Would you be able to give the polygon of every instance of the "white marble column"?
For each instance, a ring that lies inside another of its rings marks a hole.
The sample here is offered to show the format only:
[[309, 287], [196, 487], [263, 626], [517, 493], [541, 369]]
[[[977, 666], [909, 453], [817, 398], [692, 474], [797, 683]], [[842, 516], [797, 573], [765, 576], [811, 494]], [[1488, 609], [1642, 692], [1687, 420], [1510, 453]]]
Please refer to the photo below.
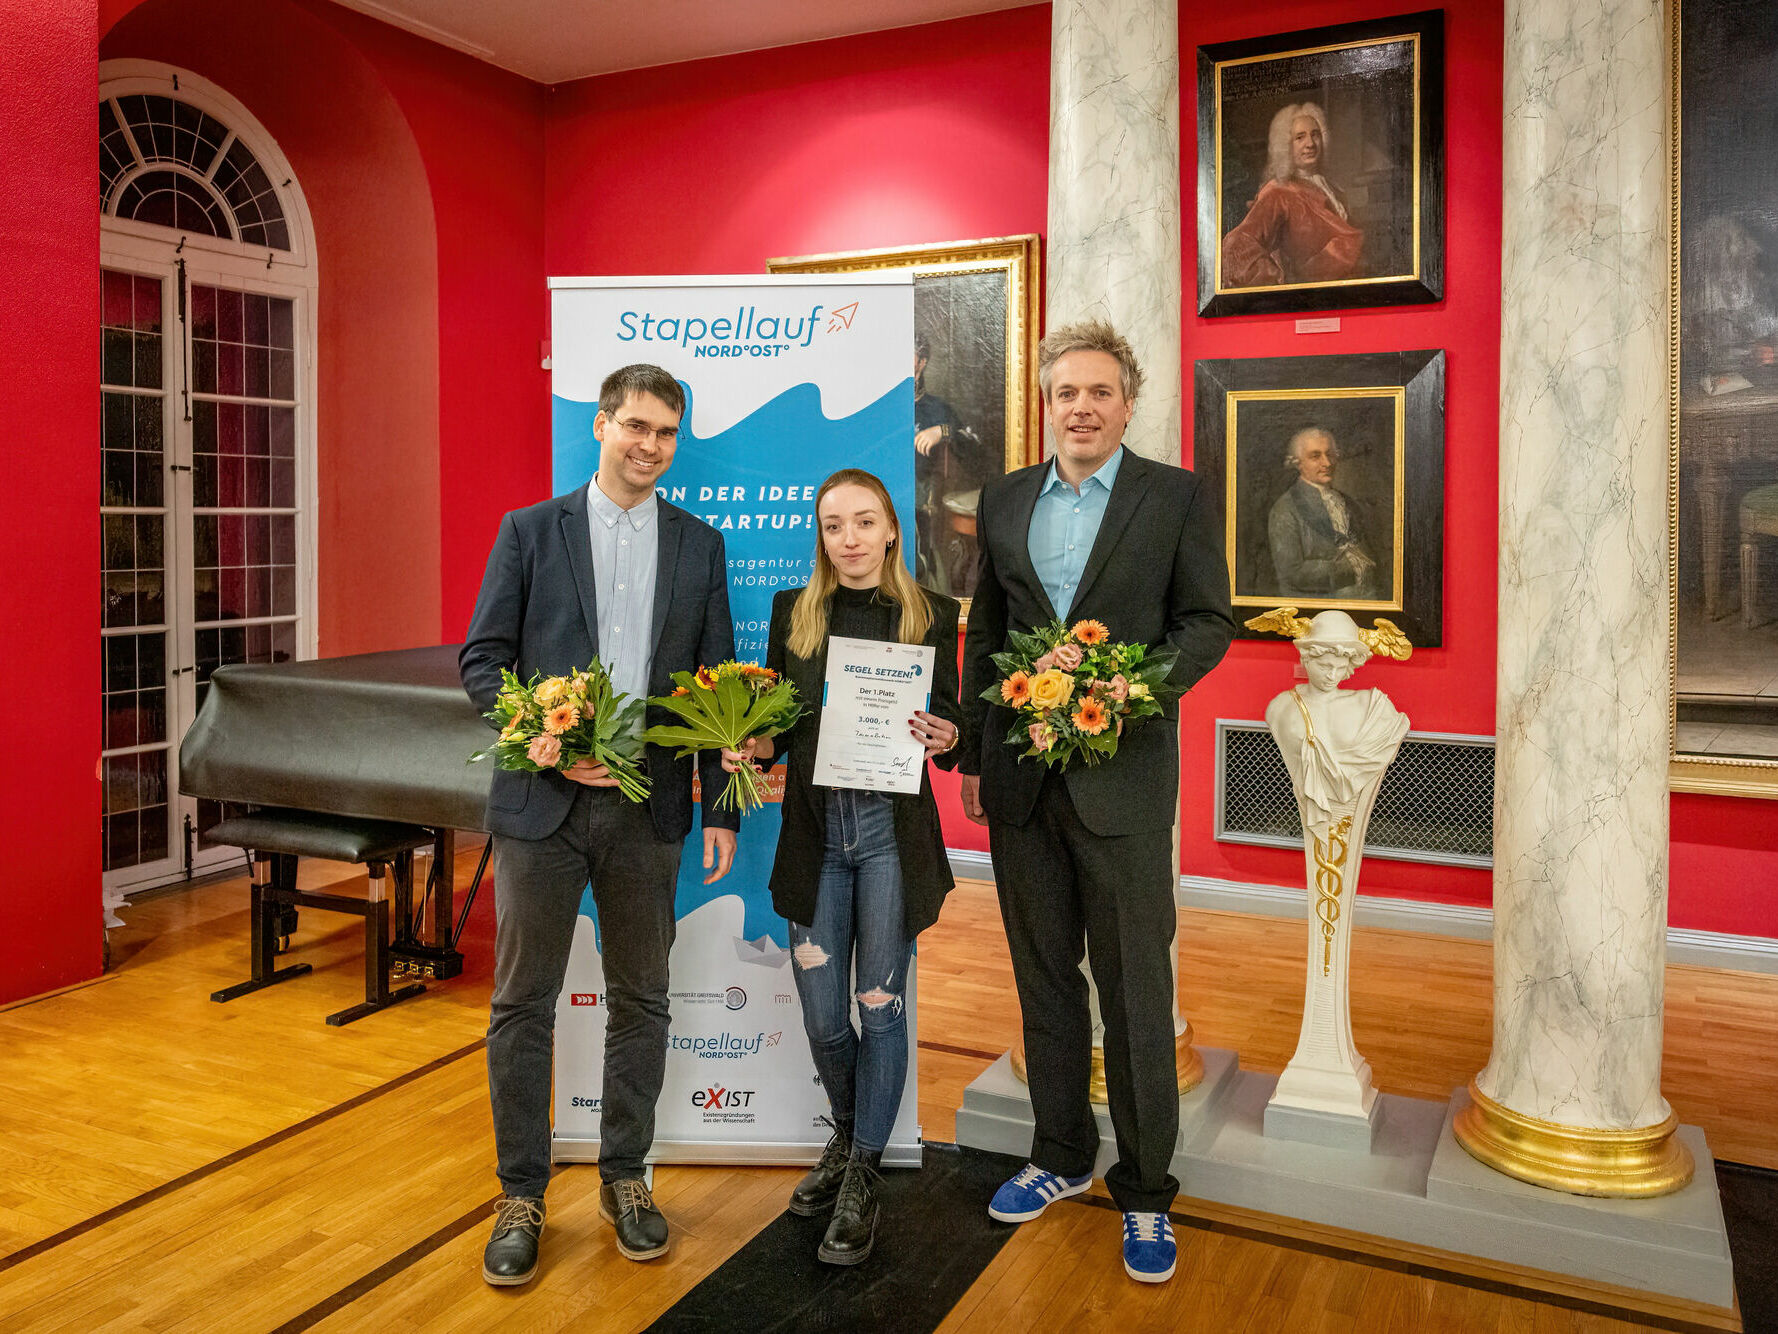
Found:
[[1660, 1088], [1668, 845], [1667, 266], [1666, 17], [1658, 0], [1508, 0], [1506, 16], [1500, 464], [1493, 1053], [1471, 1089], [1480, 1095], [1459, 1119], [1458, 1136], [1476, 1157], [1515, 1176], [1582, 1194], [1654, 1194], [1683, 1185], [1690, 1172]]
[[1177, 464], [1181, 451], [1181, 380], [1178, 18], [1175, 0], [1056, 0], [1053, 6], [1046, 327], [1094, 316], [1108, 319], [1129, 338], [1142, 364], [1146, 382], [1125, 442], [1143, 456]]
[[[1144, 385], [1124, 443], [1147, 458], [1178, 464], [1181, 446], [1181, 253], [1180, 249], [1178, 16], [1175, 0], [1056, 0], [1052, 7], [1050, 145], [1045, 328], [1091, 317], [1106, 318], [1130, 340], [1143, 369]], [[1202, 1060], [1191, 1046], [1191, 1029], [1177, 1006], [1177, 953], [1175, 949], [1175, 1013], [1181, 1091], [1196, 1085], [1203, 1076]], [[1103, 1098], [1103, 1056], [1095, 1046], [1094, 1094]], [[1095, 987], [1092, 993], [1095, 1034], [1101, 1028]], [[1173, 866], [1178, 866], [1178, 828], [1175, 822]]]

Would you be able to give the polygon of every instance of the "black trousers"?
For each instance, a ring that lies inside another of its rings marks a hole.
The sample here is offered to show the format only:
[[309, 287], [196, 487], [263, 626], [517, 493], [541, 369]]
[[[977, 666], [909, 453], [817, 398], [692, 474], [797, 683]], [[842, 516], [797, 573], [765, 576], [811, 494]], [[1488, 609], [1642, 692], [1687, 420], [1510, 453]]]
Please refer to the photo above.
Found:
[[1061, 775], [1051, 771], [1026, 824], [990, 821], [990, 844], [997, 888], [1022, 1011], [1027, 1073], [1035, 1124], [1031, 1162], [1069, 1178], [1091, 1173], [1100, 1140], [1089, 1100], [1092, 1032], [1086, 980], [1079, 968], [1084, 946], [1099, 993], [1109, 1105], [1119, 1157], [1104, 1179], [1120, 1210], [1165, 1212], [1180, 1188], [1169, 1168], [1179, 1132], [1172, 961], [1176, 927], [1170, 831], [1164, 829], [1117, 837], [1094, 836], [1080, 821]]
[[550, 1106], [554, 1024], [582, 895], [590, 883], [599, 919], [599, 938], [609, 1008], [602, 1085], [600, 1171], [603, 1181], [641, 1177], [653, 1139], [656, 1101], [662, 1088], [669, 1017], [668, 956], [675, 936], [674, 897], [682, 840], [659, 840], [646, 804], [631, 803], [614, 788], [579, 788], [563, 825], [544, 840], [495, 837], [496, 943], [487, 1058], [500, 1181], [507, 1194], [542, 1197], [549, 1178], [551, 1153]]

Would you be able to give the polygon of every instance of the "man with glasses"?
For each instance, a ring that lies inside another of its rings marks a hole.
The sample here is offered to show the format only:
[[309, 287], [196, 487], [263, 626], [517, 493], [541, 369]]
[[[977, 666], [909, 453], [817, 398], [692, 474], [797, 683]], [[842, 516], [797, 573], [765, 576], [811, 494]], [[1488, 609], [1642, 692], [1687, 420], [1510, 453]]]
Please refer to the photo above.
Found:
[[[608, 1015], [601, 1102], [601, 1215], [615, 1226], [618, 1250], [635, 1261], [665, 1254], [669, 1230], [642, 1178], [663, 1078], [669, 1018], [668, 955], [675, 933], [674, 896], [682, 844], [692, 822], [692, 761], [651, 745], [645, 758], [653, 791], [643, 804], [625, 800], [605, 767], [582, 760], [564, 773], [495, 771], [485, 815], [494, 840], [497, 915], [494, 983], [487, 1051], [499, 1175], [504, 1193], [484, 1256], [483, 1279], [498, 1286], [523, 1285], [536, 1271], [550, 1163], [550, 1110], [553, 1028], [583, 890], [590, 884], [597, 911]], [[619, 691], [633, 698], [670, 693], [672, 674], [734, 657], [724, 545], [714, 528], [658, 496], [654, 487], [673, 460], [684, 403], [683, 389], [665, 369], [640, 363], [616, 370], [603, 381], [593, 433], [600, 446], [598, 470], [586, 487], [504, 516], [459, 659], [463, 684], [478, 709], [492, 709], [506, 668], [523, 680], [567, 674], [599, 657]], [[716, 750], [700, 754], [706, 884], [725, 876], [734, 856], [738, 816], [715, 808], [725, 782]]]

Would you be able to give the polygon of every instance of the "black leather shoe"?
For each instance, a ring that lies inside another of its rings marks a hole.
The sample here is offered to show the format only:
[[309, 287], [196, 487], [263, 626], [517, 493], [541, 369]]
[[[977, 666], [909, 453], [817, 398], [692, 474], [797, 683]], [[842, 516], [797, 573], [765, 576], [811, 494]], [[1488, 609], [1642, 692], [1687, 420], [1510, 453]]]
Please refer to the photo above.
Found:
[[788, 1207], [791, 1213], [801, 1216], [814, 1216], [832, 1209], [844, 1177], [851, 1149], [851, 1126], [847, 1123], [827, 1122], [834, 1129], [819, 1161], [793, 1190]]
[[534, 1197], [502, 1197], [498, 1203], [493, 1231], [484, 1252], [483, 1278], [488, 1284], [499, 1286], [521, 1286], [532, 1278], [537, 1269], [540, 1237], [544, 1225], [545, 1208], [543, 1199]]
[[818, 1250], [818, 1258], [824, 1262], [837, 1265], [855, 1265], [865, 1260], [873, 1248], [879, 1212], [878, 1197], [880, 1153], [854, 1149], [837, 1196], [833, 1217]]
[[643, 1261], [659, 1257], [668, 1249], [668, 1224], [654, 1203], [649, 1189], [641, 1179], [622, 1179], [603, 1183], [600, 1190], [600, 1215], [615, 1228], [618, 1249], [627, 1259]]

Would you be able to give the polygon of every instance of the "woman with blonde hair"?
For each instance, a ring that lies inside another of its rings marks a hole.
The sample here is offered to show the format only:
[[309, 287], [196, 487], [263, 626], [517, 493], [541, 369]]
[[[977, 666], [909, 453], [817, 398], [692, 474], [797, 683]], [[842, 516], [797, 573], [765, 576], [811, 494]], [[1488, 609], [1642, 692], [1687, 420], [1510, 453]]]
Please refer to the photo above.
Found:
[[[794, 1189], [788, 1207], [802, 1216], [834, 1211], [817, 1255], [825, 1262], [846, 1265], [862, 1262], [873, 1248], [878, 1216], [877, 1170], [902, 1099], [907, 1069], [907, 1033], [903, 997], [914, 938], [935, 921], [952, 881], [930, 779], [924, 772], [917, 795], [817, 786], [813, 779], [822, 710], [809, 706], [791, 730], [775, 738], [751, 738], [737, 751], [723, 751], [724, 767], [788, 756], [782, 827], [770, 884], [776, 910], [790, 921], [793, 968], [814, 1063], [832, 1108], [834, 1132], [819, 1162]], [[917, 585], [904, 560], [902, 530], [886, 488], [871, 472], [844, 468], [823, 482], [816, 497], [817, 540], [814, 575], [806, 587], [776, 594], [770, 621], [768, 665], [792, 681], [806, 702], [822, 699], [829, 636], [929, 645], [936, 651], [929, 705], [908, 720], [911, 735], [942, 768], [952, 766], [961, 718], [958, 697], [958, 602]], [[854, 973], [859, 1032], [852, 1027]]]

